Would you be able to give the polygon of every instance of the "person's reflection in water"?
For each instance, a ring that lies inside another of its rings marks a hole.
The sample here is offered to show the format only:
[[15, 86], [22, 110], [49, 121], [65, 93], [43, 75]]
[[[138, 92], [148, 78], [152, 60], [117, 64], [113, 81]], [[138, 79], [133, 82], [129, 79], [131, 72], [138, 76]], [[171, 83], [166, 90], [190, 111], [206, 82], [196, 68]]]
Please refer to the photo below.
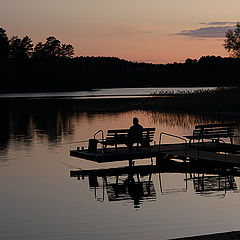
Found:
[[126, 144], [130, 152], [131, 151], [133, 150], [133, 144], [136, 143], [137, 143], [137, 150], [140, 142], [141, 145], [142, 143], [142, 138], [143, 128], [139, 123], [139, 122], [138, 118], [134, 117], [133, 120], [133, 124], [130, 128], [127, 136], [127, 140]]
[[126, 185], [129, 194], [134, 201], [134, 208], [140, 208], [140, 201], [143, 197], [144, 195], [143, 190], [143, 186], [141, 182], [135, 182], [135, 180], [132, 174], [131, 173], [125, 181], [124, 180], [124, 185]]

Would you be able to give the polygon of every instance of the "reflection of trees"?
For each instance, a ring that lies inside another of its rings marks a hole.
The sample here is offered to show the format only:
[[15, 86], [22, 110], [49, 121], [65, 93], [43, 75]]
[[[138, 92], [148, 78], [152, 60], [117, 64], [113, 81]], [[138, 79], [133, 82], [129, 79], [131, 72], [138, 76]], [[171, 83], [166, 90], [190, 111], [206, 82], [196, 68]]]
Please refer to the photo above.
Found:
[[19, 108], [20, 109], [11, 109], [9, 112], [9, 119], [10, 125], [11, 137], [16, 141], [20, 141], [26, 143], [26, 145], [30, 144], [32, 141], [34, 133], [33, 132], [31, 114], [30, 116], [29, 112], [23, 111]]
[[60, 141], [61, 141], [62, 137], [72, 134], [73, 132], [72, 115], [68, 113], [67, 114], [64, 110], [62, 111], [59, 109], [41, 109], [39, 112], [39, 108], [37, 111], [33, 111], [32, 114], [32, 118], [34, 123], [34, 127], [37, 129], [37, 133], [39, 137], [43, 136], [43, 135], [47, 136], [49, 142], [56, 143]]
[[10, 126], [9, 115], [5, 108], [2, 108], [1, 112], [1, 116], [0, 133], [0, 157], [3, 156], [5, 156], [7, 151], [7, 147], [9, 142], [10, 136]]
[[2, 112], [0, 130], [0, 144], [1, 150], [6, 149], [9, 143], [10, 139], [16, 143], [19, 141], [26, 146], [30, 146], [33, 141], [33, 138], [36, 136], [40, 138], [47, 138], [49, 142], [56, 143], [61, 140], [64, 136], [73, 134], [73, 128], [72, 120], [73, 114], [60, 106], [52, 105], [49, 106], [47, 102], [38, 103], [30, 101], [8, 101], [2, 101], [0, 105], [2, 108]]

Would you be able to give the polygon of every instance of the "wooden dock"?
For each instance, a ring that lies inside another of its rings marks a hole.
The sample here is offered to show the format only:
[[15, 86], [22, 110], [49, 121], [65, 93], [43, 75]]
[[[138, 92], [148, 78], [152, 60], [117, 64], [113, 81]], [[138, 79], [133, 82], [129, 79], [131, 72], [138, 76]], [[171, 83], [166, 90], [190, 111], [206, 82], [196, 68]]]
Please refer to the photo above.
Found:
[[126, 160], [149, 159], [156, 157], [160, 162], [162, 158], [175, 159], [186, 161], [194, 161], [213, 162], [230, 163], [228, 164], [240, 165], [240, 152], [240, 145], [235, 145], [231, 144], [210, 142], [206, 142], [204, 145], [200, 144], [191, 144], [191, 148], [188, 144], [180, 143], [182, 144], [168, 144], [154, 145], [149, 148], [144, 148], [140, 147], [137, 151], [136, 147], [131, 153], [127, 147], [119, 147], [117, 152], [115, 148], [108, 148], [104, 153], [102, 149], [98, 149], [96, 153], [91, 153], [86, 150], [70, 150], [70, 155], [76, 157], [93, 161], [100, 163], [106, 162], [110, 162]]

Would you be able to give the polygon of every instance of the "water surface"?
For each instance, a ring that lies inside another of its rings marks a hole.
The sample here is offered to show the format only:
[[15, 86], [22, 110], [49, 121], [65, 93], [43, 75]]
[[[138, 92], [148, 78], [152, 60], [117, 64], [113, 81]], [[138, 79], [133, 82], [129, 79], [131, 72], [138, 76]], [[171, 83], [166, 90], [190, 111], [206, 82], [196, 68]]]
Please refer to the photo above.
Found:
[[[33, 102], [14, 103], [4, 104], [1, 117], [2, 123], [0, 127], [0, 187], [1, 191], [0, 206], [1, 219], [0, 224], [0, 239], [7, 239], [102, 239], [161, 239], [235, 230], [239, 230], [240, 210], [239, 177], [233, 177], [233, 187], [223, 188], [224, 182], [218, 187], [217, 175], [210, 176], [205, 180], [206, 190], [199, 191], [200, 186], [192, 180], [185, 181], [186, 177], [185, 173], [165, 173], [139, 176], [140, 181], [144, 189], [143, 194], [122, 190], [117, 197], [114, 191], [116, 176], [107, 177], [108, 190], [104, 178], [97, 177], [98, 185], [94, 187], [88, 177], [79, 180], [75, 177], [70, 177], [70, 170], [85, 169], [112, 168], [127, 166], [128, 162], [110, 163], [100, 164], [69, 156], [69, 150], [81, 146], [86, 146], [87, 142], [75, 143], [92, 137], [94, 132], [100, 129], [128, 128], [131, 124], [132, 118], [136, 115], [144, 127], [156, 127], [155, 141], [158, 142], [160, 132], [163, 131], [181, 136], [191, 134], [195, 124], [212, 123], [224, 121], [235, 121], [239, 119], [223, 119], [216, 116], [150, 112], [146, 111], [134, 111], [110, 113], [106, 112], [83, 112], [74, 110], [73, 103], [60, 104], [56, 101], [54, 107], [46, 101], [37, 105]], [[119, 182], [122, 187], [128, 176], [123, 174], [119, 178]], [[150, 159], [137, 161], [137, 165], [150, 164]], [[165, 137], [164, 142], [175, 142], [177, 140]], [[138, 177], [134, 174], [135, 182]]]

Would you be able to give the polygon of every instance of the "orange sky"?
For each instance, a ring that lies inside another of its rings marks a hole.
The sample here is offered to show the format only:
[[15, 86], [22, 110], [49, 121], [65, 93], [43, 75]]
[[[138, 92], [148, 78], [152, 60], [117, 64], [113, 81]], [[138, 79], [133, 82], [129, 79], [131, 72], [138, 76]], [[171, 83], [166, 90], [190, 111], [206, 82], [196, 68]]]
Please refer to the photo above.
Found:
[[67, 0], [0, 0], [0, 17], [1, 27], [7, 30], [8, 36], [17, 35], [21, 37], [28, 35], [33, 38], [33, 42], [44, 41], [46, 37], [52, 35], [59, 39], [64, 43], [71, 43], [75, 48], [75, 55], [80, 56], [114, 56], [134, 61], [141, 61], [159, 63], [165, 63], [177, 61], [183, 61], [187, 58], [198, 58], [204, 55], [213, 55], [228, 56], [222, 45], [224, 37], [224, 32], [231, 27], [239, 20], [239, 16], [240, 2], [235, 0], [160, 0], [120, 0]]

